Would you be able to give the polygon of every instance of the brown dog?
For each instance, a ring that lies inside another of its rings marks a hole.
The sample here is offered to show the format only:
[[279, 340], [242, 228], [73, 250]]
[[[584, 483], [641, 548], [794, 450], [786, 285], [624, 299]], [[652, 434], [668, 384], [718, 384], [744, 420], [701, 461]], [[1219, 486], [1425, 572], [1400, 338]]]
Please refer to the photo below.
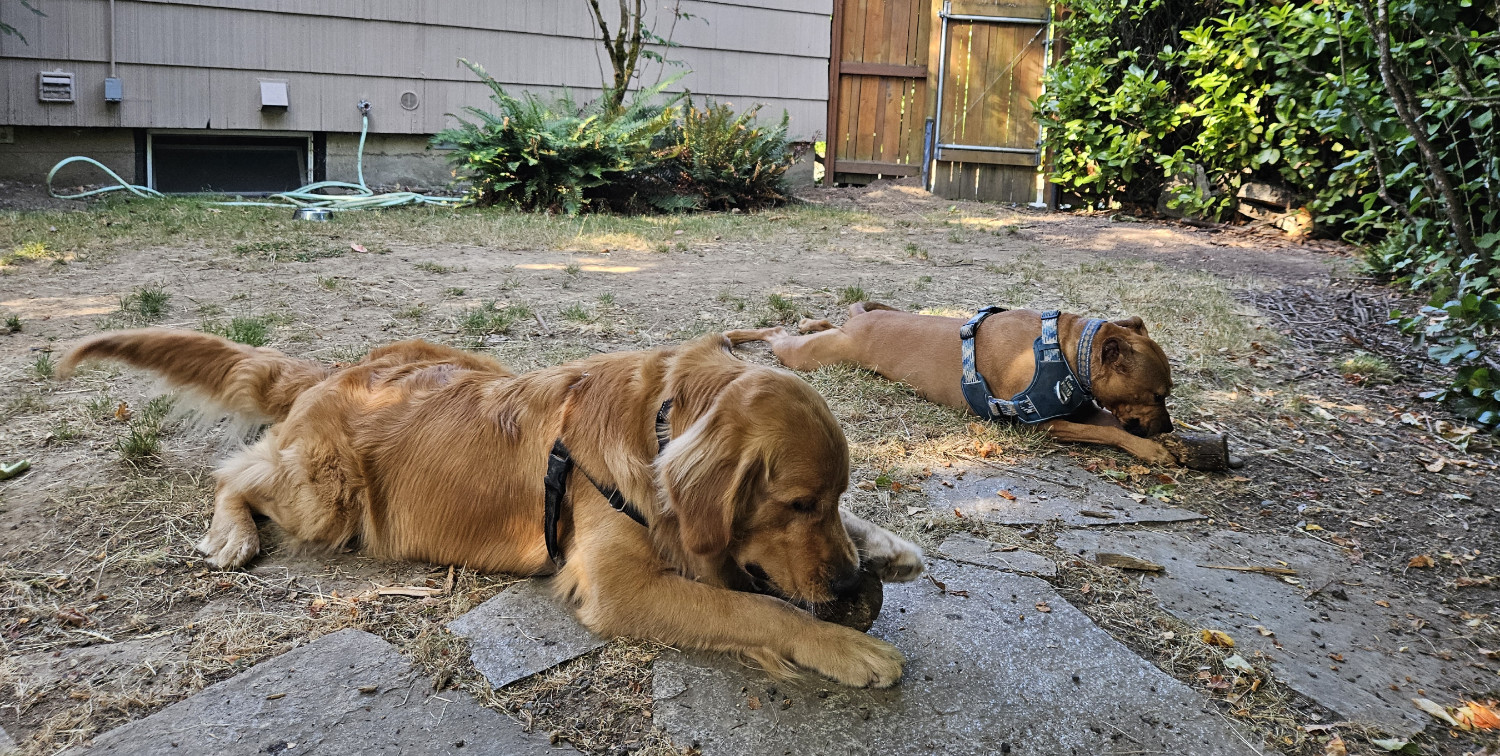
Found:
[[[809, 371], [830, 364], [855, 364], [911, 386], [926, 398], [954, 408], [969, 409], [960, 387], [962, 371], [959, 331], [965, 319], [905, 313], [874, 302], [851, 305], [849, 320], [840, 328], [826, 321], [803, 320], [798, 335], [780, 327], [728, 331], [725, 335], [735, 344], [766, 340], [779, 361], [795, 370]], [[1075, 416], [1040, 423], [1056, 439], [1114, 446], [1150, 463], [1173, 464], [1177, 460], [1164, 446], [1145, 437], [1173, 430], [1165, 402], [1173, 385], [1165, 352], [1148, 336], [1142, 319], [1133, 317], [1104, 324], [1095, 335], [1092, 370], [1093, 395], [1108, 411], [1088, 409]], [[996, 397], [1008, 398], [1028, 388], [1034, 373], [1033, 343], [1041, 333], [1040, 313], [1029, 310], [1011, 310], [990, 316], [976, 332], [977, 368]], [[1058, 320], [1059, 343], [1069, 364], [1077, 366], [1077, 344], [1083, 318], [1065, 313]]]
[[[704, 337], [679, 348], [603, 355], [519, 376], [485, 357], [418, 341], [383, 346], [356, 365], [335, 369], [190, 331], [150, 329], [102, 334], [79, 345], [59, 366], [64, 377], [84, 358], [108, 358], [151, 370], [221, 409], [273, 425], [262, 439], [220, 467], [212, 523], [199, 547], [217, 567], [240, 567], [260, 550], [254, 514], [266, 515], [299, 542], [334, 547], [357, 542], [374, 555], [530, 575], [556, 572], [556, 591], [575, 604], [580, 621], [599, 634], [653, 638], [669, 644], [740, 653], [776, 673], [804, 667], [851, 686], [890, 686], [899, 679], [904, 658], [894, 647], [873, 637], [817, 619], [780, 599], [734, 589], [762, 588], [803, 603], [827, 602], [857, 589], [860, 557], [886, 580], [911, 580], [922, 572], [921, 553], [915, 546], [838, 508], [848, 481], [848, 444], [825, 403], [805, 382], [789, 373], [738, 361], [723, 336]], [[544, 481], [554, 440], [565, 442], [574, 461], [556, 530], [564, 564], [556, 569], [544, 541]], [[611, 506], [599, 489], [616, 488], [646, 522], [645, 527]], [[670, 438], [661, 450], [658, 432]]]

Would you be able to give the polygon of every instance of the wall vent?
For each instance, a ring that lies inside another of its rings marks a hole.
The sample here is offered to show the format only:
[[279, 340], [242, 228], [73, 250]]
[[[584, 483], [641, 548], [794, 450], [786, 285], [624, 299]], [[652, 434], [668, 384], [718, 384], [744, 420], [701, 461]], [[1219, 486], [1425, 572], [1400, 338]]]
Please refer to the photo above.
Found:
[[75, 101], [74, 74], [60, 71], [40, 72], [39, 77], [39, 100], [43, 102], [50, 102], [71, 103]]

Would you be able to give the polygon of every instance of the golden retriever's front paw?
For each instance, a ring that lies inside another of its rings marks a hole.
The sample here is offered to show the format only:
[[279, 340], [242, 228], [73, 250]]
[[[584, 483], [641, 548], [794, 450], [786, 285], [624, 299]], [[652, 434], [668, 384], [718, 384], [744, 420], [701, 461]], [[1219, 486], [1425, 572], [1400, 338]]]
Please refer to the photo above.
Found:
[[195, 546], [196, 550], [206, 555], [206, 562], [219, 569], [232, 569], [240, 567], [249, 562], [259, 551], [258, 533], [253, 530], [246, 532], [241, 528], [235, 528], [222, 533], [213, 529]]
[[817, 672], [841, 684], [856, 687], [886, 688], [896, 684], [901, 678], [905, 660], [901, 652], [889, 643], [851, 629], [820, 622], [820, 631], [798, 645], [791, 658], [797, 665]]
[[872, 528], [863, 538], [861, 560], [875, 571], [884, 582], [905, 582], [913, 580], [920, 576], [924, 570], [923, 553], [917, 545], [882, 528]]

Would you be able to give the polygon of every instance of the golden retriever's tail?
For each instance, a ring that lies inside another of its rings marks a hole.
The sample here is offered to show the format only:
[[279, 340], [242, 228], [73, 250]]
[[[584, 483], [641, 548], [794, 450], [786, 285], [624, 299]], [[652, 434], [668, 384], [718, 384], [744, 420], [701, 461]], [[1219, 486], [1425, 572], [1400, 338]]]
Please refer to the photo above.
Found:
[[285, 418], [297, 396], [330, 375], [331, 368], [315, 363], [291, 358], [275, 350], [245, 346], [214, 335], [185, 330], [153, 328], [109, 332], [92, 337], [75, 347], [60, 363], [57, 373], [60, 378], [67, 378], [81, 361], [88, 359], [114, 360], [158, 373], [173, 387], [194, 391], [214, 405], [230, 413], [261, 422], [274, 422]]

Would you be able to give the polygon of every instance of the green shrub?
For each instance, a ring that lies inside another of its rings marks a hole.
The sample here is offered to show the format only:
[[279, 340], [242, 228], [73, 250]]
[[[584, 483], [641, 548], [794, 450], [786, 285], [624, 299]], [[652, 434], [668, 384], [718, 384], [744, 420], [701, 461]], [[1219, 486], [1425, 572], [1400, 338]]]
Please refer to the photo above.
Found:
[[494, 114], [472, 106], [464, 109], [475, 121], [458, 118], [460, 125], [434, 135], [434, 144], [452, 144], [456, 149], [451, 161], [472, 183], [468, 197], [477, 205], [509, 204], [527, 210], [559, 211], [574, 215], [590, 205], [594, 190], [619, 182], [650, 157], [653, 141], [671, 122], [671, 108], [649, 103], [664, 87], [645, 91], [625, 108], [608, 110], [600, 100], [580, 107], [569, 95], [549, 104], [529, 93], [520, 98], [512, 96], [478, 64], [463, 61], [492, 91], [491, 100], [499, 110]]
[[703, 109], [662, 93], [675, 79], [639, 93], [624, 107], [612, 108], [602, 99], [581, 106], [568, 95], [548, 103], [529, 93], [515, 98], [478, 65], [463, 61], [490, 88], [496, 112], [467, 107], [459, 125], [433, 136], [433, 144], [453, 147], [454, 173], [470, 181], [469, 199], [477, 205], [507, 204], [521, 209], [576, 214], [583, 211], [659, 211], [755, 209], [786, 201], [784, 177], [793, 157], [787, 138], [787, 115], [774, 128], [757, 125], [758, 108], [737, 114], [730, 106], [711, 102]]
[[786, 200], [785, 174], [794, 159], [787, 139], [788, 117], [785, 113], [777, 126], [770, 128], [755, 125], [759, 107], [737, 114], [730, 106], [710, 101], [705, 109], [696, 107], [689, 101], [664, 135], [665, 145], [655, 153], [656, 161], [631, 176], [640, 196], [653, 207], [662, 211], [752, 209], [776, 205]]
[[[1500, 315], [1500, 131], [1494, 120], [1500, 88], [1500, 18], [1469, 0], [1412, 0], [1394, 5], [1385, 24], [1374, 0], [1291, 0], [1275, 3], [1235, 0], [1119, 2], [1115, 0], [1075, 0], [1059, 29], [1073, 41], [1066, 61], [1048, 72], [1046, 93], [1036, 107], [1055, 157], [1054, 181], [1091, 204], [1154, 204], [1171, 177], [1203, 172], [1218, 194], [1204, 197], [1191, 185], [1173, 193], [1171, 205], [1223, 218], [1233, 211], [1235, 191], [1249, 180], [1286, 186], [1300, 194], [1322, 230], [1366, 247], [1373, 271], [1432, 298], [1420, 313], [1392, 313], [1392, 320], [1424, 344], [1433, 359], [1458, 369], [1452, 388], [1427, 393], [1488, 426], [1500, 422], [1500, 375], [1490, 355]], [[1391, 65], [1381, 72], [1381, 41], [1388, 40]]]

